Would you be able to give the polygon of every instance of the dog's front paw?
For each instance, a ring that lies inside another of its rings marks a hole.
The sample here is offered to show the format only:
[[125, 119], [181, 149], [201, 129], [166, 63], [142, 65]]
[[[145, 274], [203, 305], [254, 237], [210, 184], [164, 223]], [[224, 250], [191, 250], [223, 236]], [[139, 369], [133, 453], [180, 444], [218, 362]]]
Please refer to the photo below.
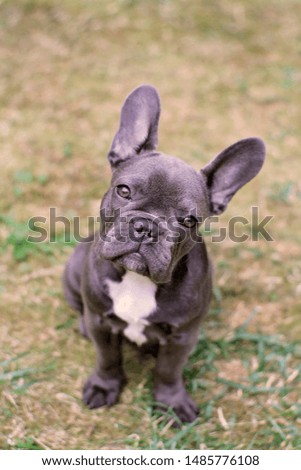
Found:
[[179, 418], [182, 422], [192, 422], [197, 418], [198, 414], [198, 408], [195, 402], [194, 401], [186, 391], [185, 394], [181, 399], [181, 402], [172, 407]]
[[157, 404], [157, 408], [162, 410], [167, 409], [171, 407], [181, 422], [193, 422], [197, 418], [198, 414], [198, 409], [196, 404], [190, 396], [185, 390], [184, 386], [179, 387], [169, 386], [162, 386], [158, 387], [154, 394]]
[[111, 406], [115, 404], [118, 400], [119, 396], [126, 381], [125, 377], [123, 376], [106, 379], [104, 379], [96, 374], [92, 374], [85, 383], [83, 391], [83, 400], [86, 405], [91, 409], [98, 408], [104, 406]]

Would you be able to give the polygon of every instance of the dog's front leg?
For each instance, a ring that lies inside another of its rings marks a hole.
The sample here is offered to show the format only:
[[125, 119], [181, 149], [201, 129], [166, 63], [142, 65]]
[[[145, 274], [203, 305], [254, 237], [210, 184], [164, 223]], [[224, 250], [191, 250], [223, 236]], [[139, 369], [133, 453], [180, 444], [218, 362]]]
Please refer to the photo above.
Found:
[[83, 391], [83, 400], [89, 408], [97, 408], [103, 406], [111, 406], [117, 402], [122, 389], [126, 381], [122, 365], [122, 350], [121, 352], [122, 340], [120, 334], [113, 333], [107, 326], [103, 325], [100, 316], [97, 314], [85, 311], [85, 322], [89, 336], [94, 342], [96, 350], [96, 367], [93, 374], [86, 381]]
[[197, 406], [187, 392], [183, 380], [183, 369], [187, 361], [189, 355], [195, 344], [195, 341], [190, 341], [186, 344], [180, 344], [172, 339], [165, 345], [161, 345], [160, 347], [154, 374], [154, 397], [159, 408], [171, 407], [182, 422], [191, 422], [196, 419], [198, 412]]

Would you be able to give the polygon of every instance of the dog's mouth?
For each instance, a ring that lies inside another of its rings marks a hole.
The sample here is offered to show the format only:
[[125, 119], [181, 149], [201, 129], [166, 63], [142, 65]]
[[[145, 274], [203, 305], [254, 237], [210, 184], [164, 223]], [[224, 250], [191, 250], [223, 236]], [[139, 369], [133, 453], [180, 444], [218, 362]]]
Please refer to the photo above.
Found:
[[116, 267], [135, 272], [148, 277], [154, 282], [158, 284], [169, 282], [172, 271], [172, 256], [173, 244], [169, 241], [163, 235], [158, 241], [154, 242], [145, 237], [133, 240], [128, 235], [128, 224], [124, 223], [119, 224], [115, 223], [105, 236], [101, 234], [99, 239], [95, 246], [98, 254], [104, 259], [111, 261]]
[[133, 253], [125, 254], [117, 257], [112, 260], [113, 262], [129, 271], [133, 271], [137, 273], [145, 276], [149, 276], [149, 270], [147, 265], [143, 257], [140, 253], [136, 252]]

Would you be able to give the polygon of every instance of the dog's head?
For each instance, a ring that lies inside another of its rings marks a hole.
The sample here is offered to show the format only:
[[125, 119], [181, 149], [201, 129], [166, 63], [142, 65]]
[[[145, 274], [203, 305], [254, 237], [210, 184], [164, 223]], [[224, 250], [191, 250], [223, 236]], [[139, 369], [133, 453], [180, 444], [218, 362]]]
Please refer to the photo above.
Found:
[[156, 151], [158, 139], [158, 125], [160, 113], [160, 102], [158, 94], [153, 87], [145, 85], [136, 89], [127, 97], [121, 112], [120, 127], [114, 138], [108, 157], [113, 173], [111, 186], [103, 199], [101, 209], [101, 233], [97, 248], [102, 257], [110, 260], [126, 269], [148, 276], [156, 283], [168, 282], [178, 261], [191, 250], [198, 238], [198, 224], [210, 215], [222, 213], [235, 193], [259, 172], [264, 162], [265, 150], [263, 142], [256, 138], [242, 140], [229, 147], [222, 152], [199, 172], [178, 158], [163, 154]]

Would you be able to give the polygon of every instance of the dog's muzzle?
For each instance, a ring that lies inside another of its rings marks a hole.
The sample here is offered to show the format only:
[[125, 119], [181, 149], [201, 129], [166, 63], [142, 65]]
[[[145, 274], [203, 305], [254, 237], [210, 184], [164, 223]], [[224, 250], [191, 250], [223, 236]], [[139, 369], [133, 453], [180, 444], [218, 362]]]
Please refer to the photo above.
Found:
[[118, 217], [110, 226], [109, 230], [105, 234], [101, 233], [98, 249], [99, 254], [105, 259], [109, 260], [126, 269], [156, 279], [164, 280], [170, 264], [172, 244], [166, 241], [166, 223], [161, 219], [140, 213], [141, 214], [129, 214]]

